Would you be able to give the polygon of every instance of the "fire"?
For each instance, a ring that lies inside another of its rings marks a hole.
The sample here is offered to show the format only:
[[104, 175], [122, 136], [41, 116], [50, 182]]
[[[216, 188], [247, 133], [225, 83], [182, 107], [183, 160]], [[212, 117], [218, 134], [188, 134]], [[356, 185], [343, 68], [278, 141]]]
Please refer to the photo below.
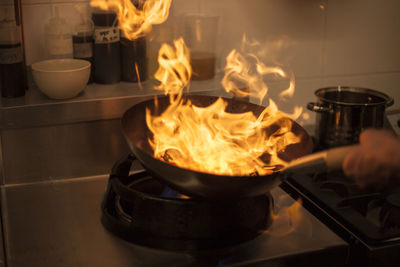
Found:
[[[154, 137], [148, 140], [154, 151], [154, 157], [171, 163], [181, 167], [203, 172], [225, 175], [246, 175], [254, 174], [265, 175], [273, 172], [276, 167], [287, 164], [278, 157], [278, 153], [284, 150], [288, 145], [297, 143], [300, 139], [291, 132], [291, 122], [284, 113], [280, 112], [276, 104], [270, 98], [270, 105], [257, 117], [253, 112], [235, 113], [226, 112], [227, 103], [221, 98], [206, 107], [195, 106], [189, 100], [185, 101], [182, 97], [182, 90], [189, 84], [191, 73], [189, 54], [183, 40], [179, 39], [174, 44], [174, 48], [165, 43], [160, 50], [158, 59], [160, 67], [154, 77], [161, 82], [157, 89], [162, 90], [170, 96], [170, 104], [160, 116], [153, 116], [148, 109], [145, 117], [147, 125]], [[231, 91], [242, 96], [246, 94], [246, 90], [240, 90], [238, 85], [241, 85], [253, 92], [261, 99], [267, 95], [268, 88], [261, 77], [267, 73], [287, 77], [282, 69], [265, 67], [253, 56], [256, 62], [256, 71], [252, 73], [252, 66], [241, 54], [234, 50], [227, 57], [226, 73], [222, 83], [227, 91]], [[279, 128], [270, 133], [264, 129], [279, 124]], [[292, 91], [291, 85], [284, 95], [289, 95]], [[298, 109], [292, 116], [298, 116]], [[269, 159], [265, 161], [265, 154]]]
[[[258, 59], [254, 54], [249, 54], [250, 57], [255, 60], [255, 71], [253, 70], [250, 62], [241, 54], [236, 50], [232, 50], [227, 57], [227, 63], [225, 69], [225, 74], [221, 83], [227, 92], [231, 92], [240, 97], [245, 97], [250, 95], [251, 93], [248, 89], [254, 89], [252, 96], [256, 97], [261, 102], [266, 96], [268, 92], [268, 87], [265, 83], [263, 77], [265, 75], [271, 74], [286, 78], [287, 74], [279, 67], [270, 67], [266, 66], [261, 62]], [[281, 97], [292, 96], [294, 92], [294, 79], [291, 79], [289, 88], [280, 93]]]
[[158, 61], [159, 67], [157, 71], [154, 76], [159, 82], [160, 80], [160, 85], [155, 88], [162, 91], [167, 95], [173, 96], [182, 93], [182, 89], [188, 85], [192, 74], [192, 69], [190, 64], [190, 60], [189, 51], [184, 42], [182, 38], [175, 41], [174, 42], [175, 49], [169, 45], [166, 44], [162, 45], [159, 51]]
[[131, 0], [91, 0], [90, 3], [92, 7], [96, 7], [105, 10], [113, 10], [116, 12], [118, 21], [119, 28], [123, 31], [126, 38], [133, 40], [147, 33], [151, 30], [153, 24], [161, 24], [167, 20], [172, 0], [146, 0], [142, 5], [140, 0], [139, 3], [137, 6], [134, 5]]
[[271, 226], [266, 231], [269, 235], [282, 237], [286, 236], [293, 232], [297, 231], [298, 229], [302, 229], [303, 236], [308, 237], [312, 235], [312, 227], [309, 218], [305, 216], [305, 211], [302, 207], [302, 200], [299, 198], [297, 201], [293, 202], [293, 200], [289, 195], [283, 194], [284, 195], [274, 196], [275, 203], [274, 208], [271, 212], [271, 214], [273, 221]]
[[[286, 114], [280, 111], [275, 102], [269, 99], [269, 106], [260, 114], [256, 116], [253, 112], [235, 113], [226, 112], [227, 103], [221, 98], [208, 107], [198, 107], [182, 98], [183, 89], [189, 86], [192, 73], [188, 48], [185, 45], [183, 39], [179, 39], [174, 42], [174, 47], [164, 44], [160, 49], [158, 58], [159, 68], [155, 74], [155, 78], [161, 83], [156, 89], [161, 90], [170, 97], [170, 104], [160, 116], [153, 116], [148, 109], [146, 113], [146, 122], [149, 129], [153, 134], [153, 138], [148, 140], [154, 151], [154, 157], [188, 169], [224, 175], [248, 175], [253, 174], [266, 175], [287, 163], [278, 157], [278, 153], [285, 150], [286, 146], [299, 142], [300, 138], [291, 133], [291, 122], [287, 117], [295, 118], [301, 115], [301, 109], [295, 109], [294, 114]], [[231, 92], [240, 97], [248, 96], [249, 93], [258, 98], [261, 103], [268, 94], [269, 89], [262, 78], [266, 75], [274, 75], [283, 78], [289, 77], [282, 68], [265, 66], [255, 55], [250, 53], [243, 55], [234, 49], [227, 57], [227, 63], [222, 84], [227, 92]], [[156, 0], [136, 1], [136, 5], [129, 0], [91, 0], [91, 6], [106, 10], [114, 10], [117, 15], [119, 28], [123, 31], [126, 38], [133, 40], [150, 31], [153, 24], [163, 23], [168, 17], [172, 0]], [[289, 87], [279, 95], [283, 98], [293, 95], [294, 90], [294, 75], [290, 75]], [[271, 132], [265, 130], [278, 123], [279, 127]], [[252, 42], [250, 46], [258, 46], [259, 42]]]

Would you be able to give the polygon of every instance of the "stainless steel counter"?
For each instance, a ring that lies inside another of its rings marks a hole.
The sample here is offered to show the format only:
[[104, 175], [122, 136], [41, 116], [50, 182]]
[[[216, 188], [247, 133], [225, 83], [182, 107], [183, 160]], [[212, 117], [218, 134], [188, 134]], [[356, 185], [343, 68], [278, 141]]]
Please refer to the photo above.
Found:
[[[321, 260], [337, 255], [346, 254], [347, 244], [303, 209], [309, 219], [307, 223], [310, 227], [306, 232], [303, 226], [284, 236], [276, 236], [266, 232], [253, 240], [235, 247], [214, 251], [207, 251], [194, 254], [163, 251], [134, 245], [121, 240], [106, 231], [100, 223], [100, 204], [107, 182], [107, 176], [96, 176], [91, 177], [15, 185], [6, 185], [1, 187], [2, 203], [2, 216], [4, 221], [5, 245], [7, 267], [39, 267], [54, 266], [60, 267], [83, 266], [87, 267], [94, 266], [163, 266], [167, 264], [171, 266], [238, 266], [252, 264], [270, 263], [274, 266], [282, 266], [290, 260], [286, 255], [293, 253], [301, 254], [317, 263]], [[335, 261], [327, 263], [333, 266], [340, 266], [345, 259], [337, 256]], [[283, 191], [278, 188], [273, 190], [274, 198], [278, 200]], [[319, 256], [312, 256], [317, 252]]]
[[[123, 82], [110, 85], [92, 84], [88, 85], [82, 93], [75, 98], [63, 100], [52, 100], [43, 95], [33, 84], [24, 97], [7, 99], [1, 97], [0, 106], [0, 123], [1, 145], [0, 184], [10, 184], [95, 175], [106, 173], [114, 162], [128, 150], [121, 133], [119, 120], [124, 112], [131, 106], [163, 93], [154, 89], [155, 82], [150, 80], [140, 84]], [[218, 77], [212, 80], [193, 82], [190, 88], [190, 94], [202, 94], [227, 96], [220, 88]]]
[[[0, 98], [0, 129], [21, 128], [63, 124], [81, 122], [119, 118], [127, 108], [135, 104], [153, 97], [156, 95], [163, 95], [163, 92], [154, 89], [155, 81], [150, 80], [142, 83], [142, 84], [123, 82], [108, 85], [96, 84], [89, 84], [82, 93], [75, 97], [70, 99], [60, 100], [48, 99], [33, 83], [30, 87], [25, 96], [16, 98]], [[191, 83], [189, 92], [193, 94], [227, 95], [220, 85], [220, 78], [219, 76], [214, 79], [205, 81], [196, 81]]]
[[[1, 241], [0, 246], [0, 267], [6, 266], [5, 259], [4, 250], [5, 252], [4, 247], [4, 242], [3, 233], [1, 230], [0, 235], [0, 243]], [[3, 229], [2, 225], [2, 221], [0, 218], [0, 225], [1, 229]]]

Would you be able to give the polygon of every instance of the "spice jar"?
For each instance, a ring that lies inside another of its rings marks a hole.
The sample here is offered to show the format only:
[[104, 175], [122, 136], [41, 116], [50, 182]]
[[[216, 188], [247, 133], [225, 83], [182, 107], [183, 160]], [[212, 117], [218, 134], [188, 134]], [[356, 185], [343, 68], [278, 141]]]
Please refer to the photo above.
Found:
[[74, 33], [72, 37], [73, 41], [73, 50], [74, 58], [88, 60], [91, 64], [91, 73], [89, 79], [89, 83], [93, 81], [94, 74], [93, 53], [93, 38], [94, 24], [91, 19], [81, 14], [81, 20], [80, 24], [76, 25]]

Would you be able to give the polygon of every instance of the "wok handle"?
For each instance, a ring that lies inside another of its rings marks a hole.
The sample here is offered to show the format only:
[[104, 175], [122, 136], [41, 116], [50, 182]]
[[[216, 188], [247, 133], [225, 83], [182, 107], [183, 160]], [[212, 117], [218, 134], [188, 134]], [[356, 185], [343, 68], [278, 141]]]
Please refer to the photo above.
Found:
[[299, 158], [290, 162], [282, 171], [283, 173], [288, 174], [309, 173], [324, 172], [328, 172], [342, 169], [343, 160], [349, 151], [353, 149], [357, 145], [352, 145], [350, 146], [345, 146], [337, 148], [330, 149]]

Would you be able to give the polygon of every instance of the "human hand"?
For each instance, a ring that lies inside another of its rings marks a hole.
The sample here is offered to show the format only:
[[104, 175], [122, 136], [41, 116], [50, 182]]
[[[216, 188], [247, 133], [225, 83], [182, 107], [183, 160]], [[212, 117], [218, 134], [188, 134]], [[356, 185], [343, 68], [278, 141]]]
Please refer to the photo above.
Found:
[[355, 181], [355, 182], [360, 188], [369, 189], [376, 187], [376, 189], [381, 189], [391, 184], [400, 184], [400, 139], [392, 133], [386, 130], [368, 129], [361, 133], [360, 138], [360, 145], [351, 150], [344, 159], [343, 166], [343, 170], [346, 175]]

